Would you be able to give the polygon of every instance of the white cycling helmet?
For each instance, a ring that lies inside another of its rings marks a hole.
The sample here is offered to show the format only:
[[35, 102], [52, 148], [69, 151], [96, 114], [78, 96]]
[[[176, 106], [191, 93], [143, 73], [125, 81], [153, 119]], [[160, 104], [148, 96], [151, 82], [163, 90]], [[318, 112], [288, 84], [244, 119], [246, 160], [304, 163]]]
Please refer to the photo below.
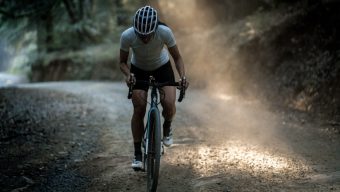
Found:
[[147, 35], [152, 33], [156, 30], [158, 23], [158, 18], [157, 11], [153, 8], [150, 6], [145, 6], [136, 11], [136, 13], [133, 22], [134, 31], [140, 35]]

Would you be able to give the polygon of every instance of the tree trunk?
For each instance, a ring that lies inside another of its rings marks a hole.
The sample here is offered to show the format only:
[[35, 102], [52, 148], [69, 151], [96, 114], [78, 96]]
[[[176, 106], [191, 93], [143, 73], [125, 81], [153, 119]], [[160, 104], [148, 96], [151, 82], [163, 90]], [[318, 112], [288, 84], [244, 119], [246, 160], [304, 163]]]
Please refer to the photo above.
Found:
[[73, 1], [71, 0], [63, 0], [63, 4], [64, 3], [69, 16], [72, 24], [73, 24], [77, 23], [79, 19], [78, 20], [77, 11], [76, 9]]
[[94, 14], [93, 12], [94, 10], [94, 4], [93, 0], [85, 0], [84, 3], [84, 17], [89, 18], [93, 18]]
[[46, 35], [46, 40], [45, 38], [46, 46], [46, 51], [49, 52], [53, 51], [54, 37], [53, 39], [54, 27], [53, 16], [51, 12], [47, 12], [46, 15], [45, 23]]
[[79, 10], [79, 18], [81, 21], [84, 17], [84, 0], [78, 0]]
[[48, 52], [52, 51], [53, 47], [53, 40], [54, 42], [53, 34], [54, 28], [53, 17], [51, 12], [47, 12], [46, 14], [40, 16], [40, 18], [37, 24], [37, 41], [38, 51], [39, 53]]

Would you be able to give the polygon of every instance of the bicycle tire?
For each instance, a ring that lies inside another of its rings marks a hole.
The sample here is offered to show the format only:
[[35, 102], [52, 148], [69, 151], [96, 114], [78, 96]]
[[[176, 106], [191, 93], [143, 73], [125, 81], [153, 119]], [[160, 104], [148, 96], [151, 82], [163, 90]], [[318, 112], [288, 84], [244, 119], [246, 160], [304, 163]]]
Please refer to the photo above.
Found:
[[160, 164], [161, 150], [161, 128], [160, 115], [158, 110], [152, 110], [150, 114], [150, 120], [149, 122], [150, 128], [148, 145], [147, 164], [147, 192], [155, 192], [157, 189], [159, 173]]

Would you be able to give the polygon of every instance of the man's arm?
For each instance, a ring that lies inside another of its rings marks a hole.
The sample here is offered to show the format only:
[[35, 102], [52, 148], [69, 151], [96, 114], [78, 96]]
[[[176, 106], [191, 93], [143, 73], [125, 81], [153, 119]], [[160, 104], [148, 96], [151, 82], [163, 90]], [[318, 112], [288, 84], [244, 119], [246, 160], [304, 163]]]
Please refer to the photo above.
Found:
[[185, 72], [184, 63], [182, 58], [179, 52], [177, 45], [174, 46], [167, 49], [169, 50], [169, 51], [174, 60], [176, 68], [181, 79], [185, 78]]
[[123, 73], [125, 75], [125, 79], [127, 83], [129, 83], [131, 74], [130, 71], [130, 69], [127, 63], [129, 54], [130, 53], [123, 50], [120, 50], [120, 69]]

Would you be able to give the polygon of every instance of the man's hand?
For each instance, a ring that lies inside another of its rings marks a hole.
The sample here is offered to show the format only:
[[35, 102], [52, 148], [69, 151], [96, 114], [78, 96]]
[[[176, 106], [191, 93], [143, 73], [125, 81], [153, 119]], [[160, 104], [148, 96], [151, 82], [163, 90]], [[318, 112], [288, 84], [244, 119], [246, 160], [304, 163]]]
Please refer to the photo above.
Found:
[[183, 86], [185, 90], [188, 88], [189, 84], [189, 82], [187, 81], [185, 76], [181, 78], [180, 81], [180, 85], [181, 83], [180, 90]]
[[131, 85], [135, 85], [136, 81], [135, 75], [132, 73], [130, 73], [126, 78], [126, 83], [129, 88]]

